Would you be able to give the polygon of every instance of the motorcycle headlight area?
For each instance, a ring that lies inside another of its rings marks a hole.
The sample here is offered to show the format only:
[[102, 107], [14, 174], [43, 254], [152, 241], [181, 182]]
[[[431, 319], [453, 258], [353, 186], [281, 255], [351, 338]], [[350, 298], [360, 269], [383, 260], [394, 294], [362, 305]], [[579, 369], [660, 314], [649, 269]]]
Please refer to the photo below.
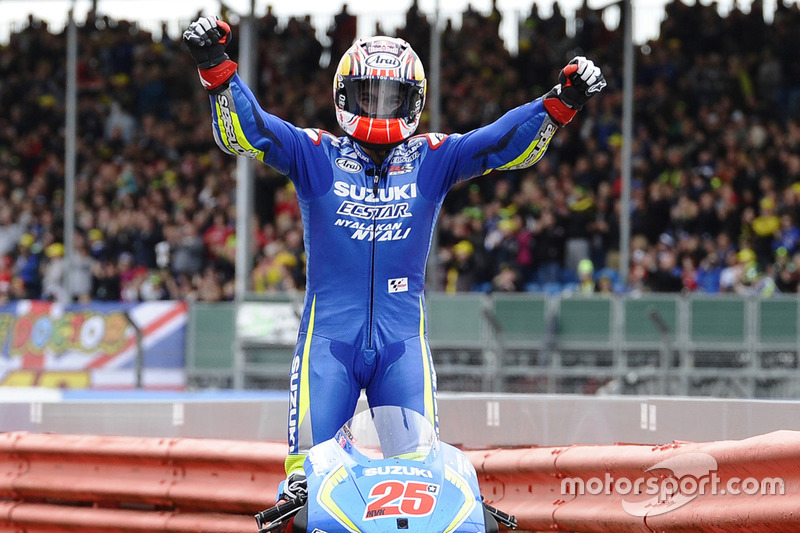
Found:
[[[440, 488], [436, 485], [418, 481], [405, 481], [386, 480], [374, 486], [372, 492], [368, 495], [369, 501], [361, 520], [392, 517], [401, 520], [423, 517], [432, 513], [438, 502]], [[317, 497], [317, 503], [324, 509], [347, 531], [357, 533], [361, 531], [337, 501], [341, 501], [341, 495], [334, 496], [333, 491], [350, 477], [346, 466], [342, 465], [328, 473], [322, 482]], [[454, 469], [447, 464], [444, 471], [445, 481], [452, 485], [462, 497], [451, 521], [443, 531], [455, 531], [472, 513], [477, 505], [477, 501], [468, 481]]]

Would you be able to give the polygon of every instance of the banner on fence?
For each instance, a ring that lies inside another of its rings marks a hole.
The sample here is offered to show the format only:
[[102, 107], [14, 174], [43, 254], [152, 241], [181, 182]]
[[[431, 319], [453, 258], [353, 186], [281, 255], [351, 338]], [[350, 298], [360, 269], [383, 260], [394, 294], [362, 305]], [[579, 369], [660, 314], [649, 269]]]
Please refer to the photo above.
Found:
[[291, 302], [247, 302], [239, 305], [236, 320], [236, 332], [240, 339], [250, 342], [258, 342], [267, 344], [293, 346], [296, 340], [300, 322], [299, 312]]
[[[183, 388], [185, 384], [184, 359], [188, 308], [186, 302], [108, 303], [94, 303], [86, 305], [65, 306], [50, 302], [20, 301], [0, 308], [0, 386], [37, 386], [63, 388], [128, 388], [136, 385], [137, 353], [142, 352], [143, 386], [147, 388]], [[137, 341], [137, 328], [141, 333], [141, 345]]]

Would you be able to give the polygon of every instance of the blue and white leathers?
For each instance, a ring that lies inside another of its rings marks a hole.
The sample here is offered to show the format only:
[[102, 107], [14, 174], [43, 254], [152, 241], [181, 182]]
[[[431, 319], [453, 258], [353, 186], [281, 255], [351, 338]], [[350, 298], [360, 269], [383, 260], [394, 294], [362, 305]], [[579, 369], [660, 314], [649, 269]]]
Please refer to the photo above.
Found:
[[462, 135], [427, 134], [415, 136], [391, 150], [382, 165], [377, 166], [356, 142], [316, 129], [301, 129], [262, 110], [249, 88], [236, 74], [225, 91], [211, 97], [215, 140], [225, 152], [257, 158], [288, 177], [294, 184], [301, 209], [307, 265], [305, 302], [297, 344], [291, 366], [287, 472], [302, 468], [303, 455], [313, 445], [332, 437], [343, 423], [351, 417], [363, 388], [371, 406], [396, 405], [413, 409], [436, 424], [436, 378], [427, 341], [424, 295], [426, 262], [436, 220], [445, 195], [455, 183], [496, 170], [528, 167], [541, 158], [557, 128], [539, 99], [509, 111], [494, 123]]

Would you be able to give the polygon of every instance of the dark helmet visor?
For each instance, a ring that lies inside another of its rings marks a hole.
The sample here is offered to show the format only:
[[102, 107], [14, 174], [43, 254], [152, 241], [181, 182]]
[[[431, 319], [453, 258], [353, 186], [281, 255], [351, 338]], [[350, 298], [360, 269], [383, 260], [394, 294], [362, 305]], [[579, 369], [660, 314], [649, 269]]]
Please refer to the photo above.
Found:
[[403, 119], [411, 121], [421, 110], [424, 91], [423, 82], [413, 82], [388, 78], [346, 78], [342, 77], [339, 81], [336, 97], [338, 106], [345, 111], [364, 117], [382, 119]]

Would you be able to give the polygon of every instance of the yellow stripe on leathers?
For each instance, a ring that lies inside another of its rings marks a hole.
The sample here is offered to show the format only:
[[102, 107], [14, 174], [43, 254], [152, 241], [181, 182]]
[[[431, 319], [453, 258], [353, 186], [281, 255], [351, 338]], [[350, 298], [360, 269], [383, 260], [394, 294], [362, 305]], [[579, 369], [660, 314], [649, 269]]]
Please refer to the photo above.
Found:
[[310, 351], [315, 319], [315, 312], [316, 294], [312, 301], [308, 328], [304, 345], [301, 373], [300, 390], [300, 397], [298, 403], [298, 431], [310, 407], [309, 388]]
[[434, 397], [433, 393], [432, 374], [429, 355], [425, 339], [425, 319], [424, 308], [422, 298], [419, 299], [420, 311], [419, 335], [423, 364], [424, 394], [425, 415], [435, 427]]
[[[230, 114], [236, 135], [236, 143], [252, 154], [256, 154], [256, 159], [263, 162], [264, 158], [264, 152], [253, 147], [249, 142], [244, 134], [242, 127], [237, 114], [231, 111]], [[234, 153], [238, 153], [231, 143], [222, 120], [222, 113], [220, 107], [219, 102], [215, 100], [215, 105], [217, 116], [217, 126], [220, 134], [220, 138], [228, 149]]]
[[[299, 439], [301, 425], [310, 407], [309, 386], [309, 377], [310, 355], [311, 344], [315, 320], [315, 310], [316, 296], [314, 296], [312, 302], [308, 328], [304, 345], [301, 365], [300, 388], [300, 393], [298, 401], [298, 407], [297, 430]], [[296, 454], [292, 455], [288, 455], [285, 461], [285, 469], [287, 476], [296, 471], [302, 471], [306, 454]]]
[[[485, 175], [495, 170], [505, 170], [516, 166], [522, 163], [539, 144], [539, 140], [538, 138], [530, 144], [526, 150], [513, 160], [499, 167], [487, 169], [483, 174]], [[544, 154], [544, 150], [542, 150], [535, 159], [530, 162], [530, 165], [534, 164]]]

